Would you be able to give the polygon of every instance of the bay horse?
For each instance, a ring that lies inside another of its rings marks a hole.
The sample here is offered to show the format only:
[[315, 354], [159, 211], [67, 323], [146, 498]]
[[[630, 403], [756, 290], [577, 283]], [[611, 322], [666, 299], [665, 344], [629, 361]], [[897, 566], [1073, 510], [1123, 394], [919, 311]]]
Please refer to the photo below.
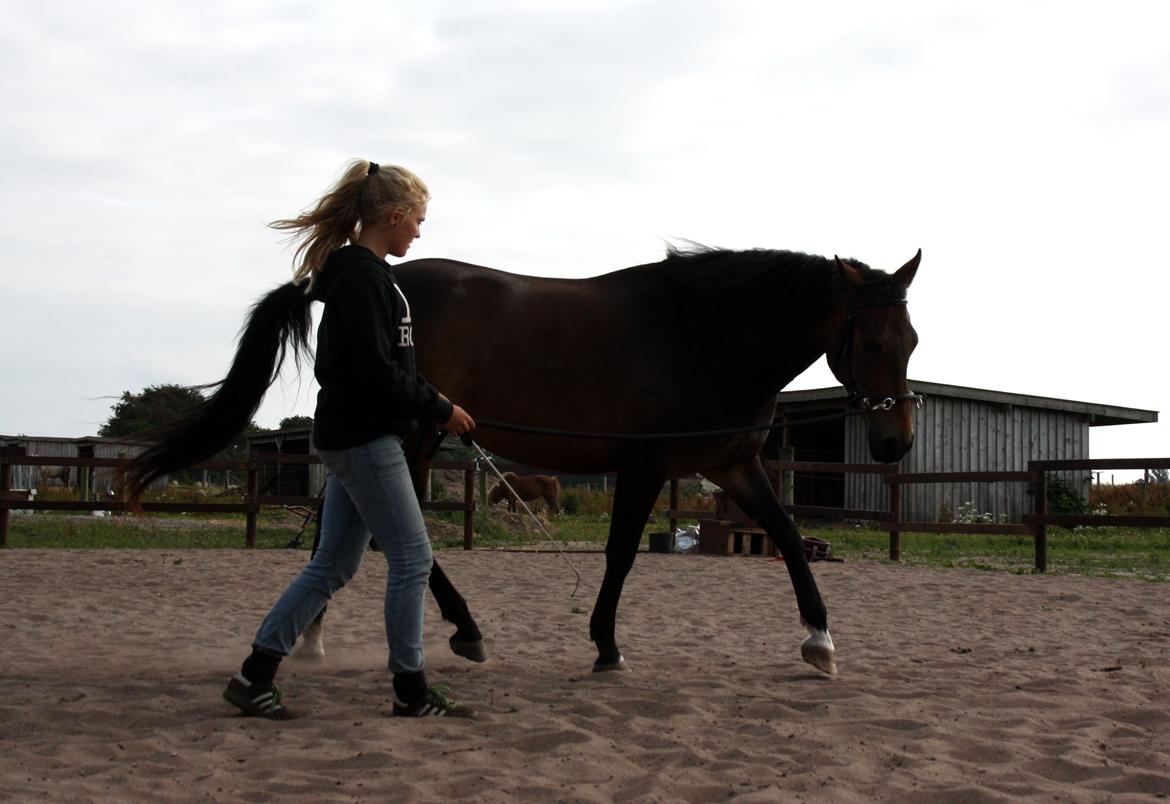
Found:
[[[558, 279], [523, 276], [445, 259], [416, 260], [394, 267], [393, 274], [415, 312], [416, 356], [420, 370], [477, 418], [476, 443], [516, 463], [574, 474], [617, 474], [604, 574], [588, 630], [597, 650], [595, 672], [626, 668], [616, 637], [616, 613], [624, 581], [633, 564], [644, 526], [666, 479], [698, 473], [718, 485], [752, 519], [764, 527], [785, 558], [801, 620], [810, 634], [801, 644], [802, 658], [828, 674], [837, 670], [826, 610], [803, 552], [801, 536], [774, 493], [759, 458], [781, 389], [822, 355], [867, 424], [869, 450], [875, 461], [896, 462], [910, 448], [914, 435], [905, 368], [918, 339], [906, 310], [906, 294], [920, 263], [921, 251], [892, 275], [854, 261], [773, 250], [731, 251], [698, 247], [686, 253], [671, 248], [664, 260], [585, 279]], [[120, 485], [132, 509], [152, 480], [207, 459], [234, 441], [253, 416], [291, 348], [293, 358], [308, 354], [312, 316], [303, 286], [291, 281], [268, 292], [251, 308], [229, 371], [209, 395], [152, 435], [154, 443], [123, 466]], [[483, 639], [464, 599], [435, 560], [429, 582], [443, 618], [457, 625], [449, 644], [458, 655], [483, 661]], [[438, 433], [433, 424], [416, 432], [406, 444], [417, 491]]]
[[[880, 462], [897, 462], [912, 445], [914, 434], [906, 370], [917, 339], [906, 309], [906, 294], [919, 266], [921, 251], [891, 275], [856, 261], [771, 250], [730, 251], [700, 247], [685, 253], [671, 248], [664, 260], [585, 279], [559, 279], [524, 276], [446, 259], [424, 259], [395, 265], [393, 272], [413, 309], [419, 370], [482, 423], [472, 435], [487, 450], [521, 464], [574, 474], [617, 473], [603, 581], [590, 618], [589, 634], [597, 649], [594, 672], [627, 668], [616, 638], [616, 613], [624, 581], [633, 564], [644, 527], [665, 481], [696, 473], [712, 481], [769, 534], [784, 556], [807, 637], [801, 644], [801, 658], [828, 674], [837, 672], [826, 609], [805, 556], [801, 536], [773, 490], [759, 457], [782, 388], [822, 356], [866, 422], [870, 455]], [[445, 618], [459, 627], [451, 642], [457, 653], [474, 645], [480, 636], [464, 600], [436, 564], [431, 586]], [[489, 421], [521, 424], [546, 431], [595, 435], [586, 438], [528, 432], [482, 425]], [[687, 434], [753, 427], [753, 431], [691, 437]]]
[[[519, 475], [513, 472], [506, 472], [502, 475], [520, 500], [526, 503], [540, 500], [544, 502], [550, 517], [559, 512], [561, 487], [559, 479], [555, 476], [545, 475]], [[488, 497], [488, 505], [493, 506], [502, 501], [507, 501], [509, 510], [513, 512], [517, 511], [516, 498], [502, 481], [491, 488]]]

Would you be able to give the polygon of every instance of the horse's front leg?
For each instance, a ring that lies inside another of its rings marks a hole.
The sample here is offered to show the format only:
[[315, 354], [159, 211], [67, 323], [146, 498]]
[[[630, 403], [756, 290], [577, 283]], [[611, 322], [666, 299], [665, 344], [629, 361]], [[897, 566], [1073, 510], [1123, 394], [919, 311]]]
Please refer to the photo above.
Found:
[[606, 570], [590, 621], [590, 636], [598, 648], [598, 657], [593, 666], [593, 672], [628, 669], [616, 642], [616, 612], [624, 581], [633, 565], [643, 529], [664, 482], [665, 478], [658, 474], [626, 474], [619, 472], [616, 483], [610, 529], [606, 549]]
[[782, 507], [775, 494], [759, 459], [756, 457], [748, 461], [720, 471], [704, 473], [705, 477], [720, 486], [739, 507], [766, 530], [783, 555], [795, 592], [802, 623], [810, 634], [801, 644], [802, 658], [822, 671], [832, 674], [836, 672], [835, 650], [827, 625], [827, 611], [805, 556], [801, 537], [791, 518]]

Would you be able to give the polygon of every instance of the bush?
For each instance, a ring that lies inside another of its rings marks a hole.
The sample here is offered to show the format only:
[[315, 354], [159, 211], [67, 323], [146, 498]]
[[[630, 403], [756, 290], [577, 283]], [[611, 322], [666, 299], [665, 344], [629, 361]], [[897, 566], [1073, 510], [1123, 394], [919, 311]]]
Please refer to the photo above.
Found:
[[1048, 512], [1056, 514], [1084, 514], [1090, 512], [1090, 506], [1073, 483], [1058, 475], [1050, 474], [1046, 477], [1047, 501]]
[[1090, 499], [1094, 508], [1104, 504], [1109, 514], [1138, 514], [1143, 513], [1170, 514], [1170, 484], [1151, 484], [1134, 483], [1118, 485], [1093, 485], [1090, 490]]

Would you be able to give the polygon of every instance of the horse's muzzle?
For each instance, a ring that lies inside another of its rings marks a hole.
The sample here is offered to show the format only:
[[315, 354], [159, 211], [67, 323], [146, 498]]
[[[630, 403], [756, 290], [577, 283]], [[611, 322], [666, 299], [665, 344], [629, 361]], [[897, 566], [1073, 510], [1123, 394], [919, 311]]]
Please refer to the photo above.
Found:
[[872, 458], [876, 461], [884, 463], [896, 463], [910, 450], [914, 441], [914, 433], [910, 433], [908, 438], [892, 435], [881, 436], [871, 432], [870, 443], [870, 450]]

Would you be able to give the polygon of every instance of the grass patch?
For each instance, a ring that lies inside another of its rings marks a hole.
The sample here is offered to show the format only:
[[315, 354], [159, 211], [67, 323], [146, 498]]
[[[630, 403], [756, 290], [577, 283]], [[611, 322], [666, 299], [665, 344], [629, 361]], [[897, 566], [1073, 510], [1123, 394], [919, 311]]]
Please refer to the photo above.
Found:
[[[243, 548], [245, 543], [245, 518], [241, 515], [194, 516], [185, 514], [95, 517], [51, 513], [11, 516], [9, 542], [11, 548], [124, 548], [128, 549]], [[1050, 529], [1049, 537], [1049, 573], [1135, 579], [1158, 582], [1170, 582], [1170, 529], [1086, 528], [1077, 530]], [[1027, 574], [1033, 573], [1034, 550], [1032, 537], [971, 534], [936, 534], [902, 533], [902, 563], [908, 566], [954, 567]], [[508, 515], [498, 511], [476, 513], [474, 543], [477, 548], [555, 548], [523, 515]], [[834, 554], [848, 561], [888, 561], [888, 532], [847, 526], [828, 527], [802, 526], [802, 534], [830, 541]], [[609, 515], [592, 513], [575, 516], [557, 516], [549, 524], [554, 537], [572, 548], [603, 547], [609, 531]], [[265, 509], [258, 518], [257, 548], [286, 548], [300, 530], [301, 520], [282, 509]], [[462, 515], [457, 513], [427, 514], [428, 527], [437, 550], [463, 548]], [[666, 522], [653, 521], [647, 525], [646, 532], [665, 530]], [[302, 550], [312, 545], [312, 527], [306, 531]]]
[[[1170, 581], [1170, 529], [1090, 528], [1072, 531], [1050, 528], [1048, 536], [1048, 573], [1053, 574], [1082, 575], [1097, 577], [1123, 577], [1160, 582]], [[1031, 536], [1008, 536], [1000, 535], [903, 533], [901, 537], [902, 563], [909, 566], [957, 567], [1029, 574], [1034, 573], [1034, 542]], [[888, 561], [888, 532], [865, 529], [804, 527], [802, 533], [830, 541], [834, 553], [848, 560]]]
[[[212, 549], [245, 547], [246, 525], [244, 515], [222, 515], [212, 518], [178, 515], [152, 515], [141, 516], [119, 515], [103, 517], [39, 513], [32, 515], [11, 516], [9, 532], [9, 548], [118, 549], [175, 549], [198, 548]], [[256, 542], [257, 548], [284, 548], [297, 534], [301, 524], [281, 511], [279, 517], [275, 512], [258, 516]], [[307, 531], [306, 547], [311, 545], [312, 533]]]

